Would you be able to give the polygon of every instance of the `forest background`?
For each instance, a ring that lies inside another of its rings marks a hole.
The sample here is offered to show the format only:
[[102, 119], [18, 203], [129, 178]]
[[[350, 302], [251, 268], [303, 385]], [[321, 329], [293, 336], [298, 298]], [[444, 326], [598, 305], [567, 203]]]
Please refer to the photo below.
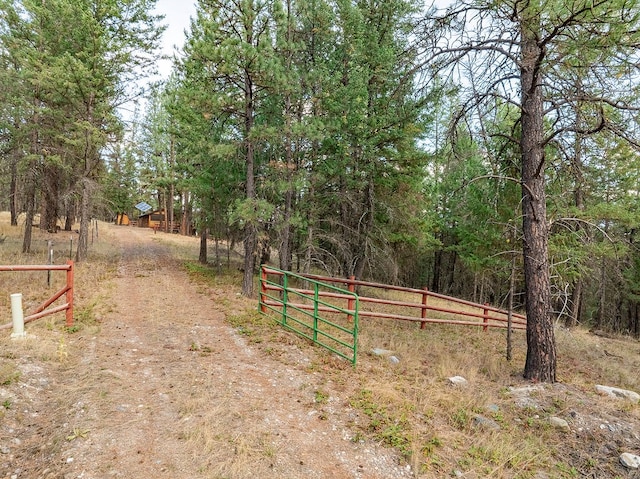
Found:
[[[361, 278], [418, 287], [500, 306], [526, 309], [529, 320], [526, 378], [555, 381], [554, 324], [577, 325], [640, 336], [640, 255], [635, 238], [639, 222], [638, 54], [640, 5], [636, 0], [458, 1], [443, 11], [406, 0], [199, 0], [180, 58], [175, 60], [171, 77], [147, 90], [138, 86], [157, 66], [163, 18], [153, 13], [154, 0], [0, 0], [0, 209], [10, 210], [12, 224], [24, 227], [23, 252], [30, 251], [31, 232], [37, 212], [42, 230], [70, 229], [75, 218], [81, 219], [76, 261], [87, 257], [90, 218], [113, 219], [118, 212], [135, 216], [134, 205], [143, 200], [169, 214], [167, 229], [179, 224], [182, 234], [198, 231], [205, 249], [208, 239], [244, 244], [243, 293], [252, 295], [255, 265], [273, 259], [281, 269]], [[124, 119], [119, 106], [144, 96], [145, 108]]]

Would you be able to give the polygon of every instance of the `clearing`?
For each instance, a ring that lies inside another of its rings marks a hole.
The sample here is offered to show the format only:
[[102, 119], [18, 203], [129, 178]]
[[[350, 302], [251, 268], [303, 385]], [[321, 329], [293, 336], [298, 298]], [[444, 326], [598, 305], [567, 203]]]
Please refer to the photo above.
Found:
[[[309, 361], [300, 351], [291, 350], [290, 366], [261, 354], [247, 345], [247, 339], [224, 321], [228, 310], [242, 311], [257, 307], [227, 287], [201, 292], [189, 279], [174, 251], [148, 229], [109, 226], [101, 235], [111, 244], [118, 260], [116, 276], [94, 286], [101, 294], [100, 304], [94, 307], [98, 322], [70, 335], [59, 335], [57, 341], [34, 324], [26, 328], [33, 335], [18, 346], [14, 340], [12, 357], [20, 371], [14, 388], [0, 388], [0, 398], [5, 405], [0, 431], [0, 477], [13, 478], [244, 478], [395, 478], [412, 477], [394, 452], [371, 443], [352, 442], [352, 434], [340, 419], [343, 415], [328, 418], [319, 411], [318, 382], [325, 381], [319, 373], [306, 373], [303, 366]], [[331, 401], [339, 404], [339, 397], [332, 397]]]
[[[524, 333], [514, 334], [514, 361], [504, 360], [504, 332], [436, 325], [421, 330], [402, 322], [361, 322], [357, 368], [289, 333], [257, 313], [257, 302], [240, 296], [240, 273], [232, 268], [219, 275], [197, 264], [198, 239], [100, 223], [100, 238], [91, 247], [91, 260], [76, 266], [76, 325], [68, 332], [64, 327], [64, 313], [29, 324], [27, 340], [9, 340], [9, 330], [0, 334], [0, 479], [89, 479], [120, 478], [223, 479], [266, 478], [379, 479], [463, 477], [467, 479], [494, 478], [639, 478], [639, 471], [620, 466], [619, 457], [624, 452], [640, 455], [640, 405], [595, 394], [595, 383], [640, 391], [640, 342], [625, 338], [604, 338], [581, 329], [557, 330], [559, 384], [535, 386], [520, 379], [525, 352]], [[29, 311], [50, 293], [41, 273], [5, 273], [0, 278], [0, 313], [8, 322], [8, 292], [25, 292], [25, 310]], [[18, 229], [1, 229], [0, 263], [44, 263], [41, 249], [26, 258], [17, 254], [21, 241]], [[51, 238], [59, 244], [57, 263], [64, 262], [70, 236], [37, 234], [39, 246]], [[370, 353], [374, 347], [392, 350], [400, 360], [398, 364]], [[453, 386], [447, 379], [460, 374], [468, 380], [467, 386]]]

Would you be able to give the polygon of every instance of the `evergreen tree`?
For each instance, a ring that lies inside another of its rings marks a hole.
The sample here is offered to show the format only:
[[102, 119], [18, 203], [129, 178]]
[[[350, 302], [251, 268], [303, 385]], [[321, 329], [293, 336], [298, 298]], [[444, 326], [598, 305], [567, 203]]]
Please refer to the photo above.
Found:
[[[546, 187], [549, 148], [568, 137], [567, 132], [595, 135], [605, 130], [628, 139], [633, 129], [633, 97], [620, 75], [629, 75], [630, 82], [636, 74], [636, 53], [639, 13], [638, 3], [625, 1], [569, 2], [559, 0], [552, 2], [512, 2], [459, 1], [441, 15], [434, 15], [424, 36], [427, 62], [443, 74], [451, 65], [466, 65], [473, 73], [473, 81], [459, 118], [467, 117], [477, 104], [501, 98], [519, 106], [518, 137], [510, 137], [519, 147], [523, 218], [523, 257], [528, 324], [527, 335], [528, 348], [524, 376], [532, 380], [556, 381], [556, 352], [553, 328]], [[567, 88], [563, 81], [569, 66], [582, 68], [589, 80], [580, 91]], [[578, 101], [582, 105], [593, 105], [594, 116], [579, 125], [570, 115]], [[622, 112], [619, 117], [609, 114], [610, 108]]]
[[20, 119], [25, 125], [21, 147], [29, 153], [25, 156], [27, 175], [25, 197], [27, 217], [23, 250], [28, 251], [30, 247], [31, 225], [35, 210], [36, 181], [42, 179], [44, 226], [53, 227], [59, 213], [60, 192], [65, 188], [80, 190], [81, 224], [76, 260], [86, 257], [89, 219], [92, 213], [91, 199], [97, 188], [97, 181], [103, 169], [101, 153], [108, 141], [117, 137], [120, 128], [115, 108], [130, 95], [129, 81], [149, 72], [155, 61], [154, 51], [162, 31], [156, 24], [159, 19], [149, 13], [156, 1], [138, 0], [112, 0], [106, 2], [59, 0], [6, 1], [2, 5], [5, 36], [3, 42], [20, 70], [20, 83], [23, 87], [25, 101], [32, 109]]

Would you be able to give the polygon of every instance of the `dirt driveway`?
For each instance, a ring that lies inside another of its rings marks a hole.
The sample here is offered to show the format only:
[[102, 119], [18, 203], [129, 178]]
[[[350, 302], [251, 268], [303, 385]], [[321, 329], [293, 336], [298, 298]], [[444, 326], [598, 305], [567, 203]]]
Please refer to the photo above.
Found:
[[[266, 354], [226, 322], [224, 316], [255, 305], [238, 296], [238, 290], [226, 287], [208, 288], [191, 283], [163, 236], [143, 229], [109, 226], [105, 234], [120, 257], [116, 277], [97, 287], [101, 290], [99, 325], [73, 334], [61, 333], [54, 354], [66, 361], [32, 355], [14, 359], [21, 371], [18, 382], [0, 387], [0, 399], [6, 406], [0, 424], [0, 478], [62, 478], [67, 479], [138, 478], [291, 478], [358, 478], [385, 479], [413, 477], [411, 471], [389, 450], [355, 436], [347, 424], [358, 415], [340, 395], [341, 387], [311, 368], [305, 352], [292, 345], [285, 362]], [[26, 339], [24, 348], [35, 347], [36, 338]], [[192, 254], [197, 255], [197, 239]]]

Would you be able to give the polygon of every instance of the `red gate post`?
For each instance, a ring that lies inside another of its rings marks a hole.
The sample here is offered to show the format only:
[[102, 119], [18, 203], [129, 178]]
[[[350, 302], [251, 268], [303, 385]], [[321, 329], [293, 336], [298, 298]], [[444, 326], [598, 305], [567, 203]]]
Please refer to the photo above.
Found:
[[267, 286], [266, 288], [267, 278], [267, 274], [264, 265], [261, 269], [261, 285], [260, 300], [260, 304], [261, 312], [265, 314], [267, 313], [267, 309], [265, 304], [266, 298]]
[[[355, 280], [355, 276], [350, 276], [349, 279], [348, 286], [348, 290], [351, 294], [355, 292], [355, 286], [354, 282]], [[350, 312], [354, 309], [354, 301], [353, 297], [349, 296], [348, 303], [347, 307]], [[347, 316], [348, 321], [353, 321], [353, 315], [349, 314]]]
[[489, 306], [489, 303], [484, 303], [485, 309], [484, 307], [483, 316], [483, 324], [484, 322], [483, 331], [487, 332], [488, 328], [489, 316], [489, 312], [487, 307]]
[[420, 329], [425, 329], [426, 325], [426, 321], [424, 321], [426, 319], [427, 313], [427, 305], [428, 295], [429, 291], [427, 287], [424, 287], [424, 292], [422, 295], [422, 306], [423, 304], [421, 311], [421, 319], [423, 319], [420, 326]]
[[74, 273], [74, 264], [72, 260], [68, 260], [67, 264], [69, 267], [66, 274], [67, 284], [66, 300], [68, 304], [66, 311], [66, 326], [70, 328], [73, 324], [73, 303]]

